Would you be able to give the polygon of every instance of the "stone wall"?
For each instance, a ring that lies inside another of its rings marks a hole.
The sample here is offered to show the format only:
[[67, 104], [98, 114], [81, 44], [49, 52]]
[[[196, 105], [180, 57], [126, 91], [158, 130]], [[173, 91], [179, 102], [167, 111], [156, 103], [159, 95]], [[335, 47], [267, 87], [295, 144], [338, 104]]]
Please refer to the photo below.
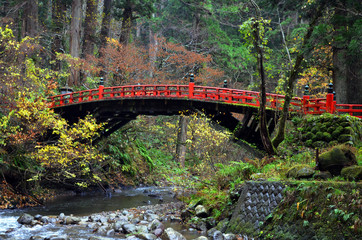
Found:
[[275, 209], [283, 198], [283, 191], [285, 187], [284, 183], [279, 182], [261, 181], [249, 181], [244, 184], [241, 189], [240, 193], [240, 197], [237, 203], [227, 228], [227, 232], [242, 233], [249, 235], [256, 235], [259, 231], [259, 227], [261, 223], [265, 221], [266, 217]]

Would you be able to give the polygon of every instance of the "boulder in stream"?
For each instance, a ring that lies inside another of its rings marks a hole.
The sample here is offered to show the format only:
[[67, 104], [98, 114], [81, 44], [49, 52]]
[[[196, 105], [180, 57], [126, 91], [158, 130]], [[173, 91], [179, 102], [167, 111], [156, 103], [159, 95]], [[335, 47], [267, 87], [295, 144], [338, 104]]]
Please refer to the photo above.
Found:
[[18, 223], [27, 225], [31, 225], [34, 219], [35, 218], [31, 215], [26, 213], [23, 213], [17, 220]]
[[162, 240], [186, 240], [186, 238], [180, 233], [171, 228], [167, 228], [164, 232], [161, 237]]

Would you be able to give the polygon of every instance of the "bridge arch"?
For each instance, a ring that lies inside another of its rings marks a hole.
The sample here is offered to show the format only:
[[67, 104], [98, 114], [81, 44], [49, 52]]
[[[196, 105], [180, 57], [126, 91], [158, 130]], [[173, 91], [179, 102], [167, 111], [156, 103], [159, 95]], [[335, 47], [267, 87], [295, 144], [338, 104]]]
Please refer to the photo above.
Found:
[[[157, 97], [159, 98], [149, 97], [134, 97], [123, 99], [106, 99], [72, 104], [68, 104], [54, 108], [54, 111], [58, 113], [70, 123], [74, 123], [89, 114], [95, 117], [98, 122], [107, 122], [106, 129], [101, 133], [101, 137], [106, 137], [114, 132], [132, 120], [136, 119], [137, 115], [149, 115], [153, 116], [162, 115], [178, 115], [183, 112], [189, 111], [193, 112], [202, 111], [213, 120], [222, 126], [230, 130], [234, 134], [235, 138], [244, 140], [255, 145], [259, 148], [263, 147], [261, 142], [257, 118], [258, 108], [245, 105], [238, 105], [222, 102], [209, 102], [196, 99]], [[275, 126], [275, 112], [268, 109], [269, 125], [270, 130], [273, 130]]]
[[[48, 98], [49, 106], [71, 123], [76, 122], [88, 114], [92, 115], [100, 122], [109, 122], [101, 136], [106, 137], [139, 115], [176, 115], [186, 110], [197, 111], [202, 111], [209, 115], [221, 125], [231, 130], [236, 138], [244, 140], [263, 148], [260, 136], [258, 120], [259, 92], [235, 89], [197, 86], [191, 81], [188, 85], [135, 85], [111, 87], [98, 86], [100, 88], [52, 96]], [[289, 110], [294, 113], [305, 114], [321, 114], [325, 112], [334, 113], [347, 113], [362, 118], [362, 104], [337, 104], [333, 99], [333, 93], [328, 93], [326, 98], [310, 99], [307, 95], [302, 98], [294, 97], [291, 102]], [[282, 108], [285, 96], [267, 93], [267, 119], [270, 132], [274, 130], [278, 111]], [[241, 114], [242, 118], [235, 117], [235, 113]]]

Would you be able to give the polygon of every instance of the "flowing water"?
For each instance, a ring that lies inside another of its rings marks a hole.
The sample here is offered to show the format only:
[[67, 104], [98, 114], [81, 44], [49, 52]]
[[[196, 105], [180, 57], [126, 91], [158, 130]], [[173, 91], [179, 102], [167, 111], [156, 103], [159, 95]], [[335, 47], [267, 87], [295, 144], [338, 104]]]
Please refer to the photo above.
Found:
[[[61, 213], [68, 215], [72, 214], [75, 216], [85, 216], [96, 213], [119, 210], [129, 208], [145, 205], [151, 205], [161, 203], [165, 203], [173, 201], [173, 194], [171, 188], [164, 188], [146, 187], [124, 190], [106, 195], [102, 193], [96, 193], [71, 196], [58, 198], [53, 201], [48, 203], [44, 206], [24, 209], [6, 210], [0, 210], [0, 239], [23, 240], [27, 240], [32, 236], [40, 236], [44, 238], [54, 235], [60, 236], [65, 235], [72, 239], [87, 239], [93, 235], [89, 228], [62, 226], [55, 224], [48, 224], [43, 226], [37, 225], [33, 227], [29, 227], [24, 225], [18, 224], [17, 220], [22, 213], [28, 213], [34, 216], [38, 214], [45, 216], [57, 216]], [[196, 237], [197, 234], [193, 234], [188, 232], [176, 225], [170, 226], [184, 234], [190, 239]], [[108, 237], [116, 240], [122, 237]]]

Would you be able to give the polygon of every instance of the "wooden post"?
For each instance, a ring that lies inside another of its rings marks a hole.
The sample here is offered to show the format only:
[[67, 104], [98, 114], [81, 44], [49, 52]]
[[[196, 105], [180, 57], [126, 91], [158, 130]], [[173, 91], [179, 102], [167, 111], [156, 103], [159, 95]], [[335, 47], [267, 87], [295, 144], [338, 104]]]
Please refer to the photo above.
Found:
[[100, 85], [99, 88], [98, 94], [99, 98], [98, 96], [99, 101], [101, 99], [103, 99], [104, 86], [102, 85]]
[[302, 105], [302, 109], [304, 114], [307, 114], [309, 109], [309, 107], [307, 106], [309, 103], [310, 96], [309, 95], [305, 95], [303, 96]]
[[329, 83], [328, 94], [327, 92], [326, 101], [326, 112], [331, 113], [335, 112], [334, 111], [334, 99], [333, 88], [333, 84], [331, 83]]
[[189, 93], [188, 97], [191, 98], [193, 98], [194, 94], [194, 84], [195, 86], [194, 80], [194, 76], [191, 72], [190, 76], [189, 89]]

